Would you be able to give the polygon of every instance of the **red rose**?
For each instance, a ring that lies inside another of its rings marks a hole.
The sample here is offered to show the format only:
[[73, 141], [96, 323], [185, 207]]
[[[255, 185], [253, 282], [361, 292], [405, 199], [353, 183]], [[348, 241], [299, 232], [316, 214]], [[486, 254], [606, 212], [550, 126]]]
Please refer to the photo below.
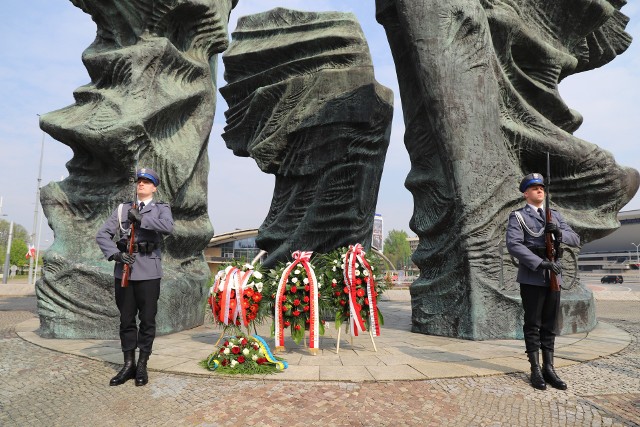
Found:
[[291, 294], [292, 293], [296, 293], [297, 291], [297, 287], [294, 285], [292, 285], [290, 289]]
[[253, 305], [250, 307], [250, 311], [253, 313], [257, 313], [258, 309], [258, 306], [257, 305]]
[[355, 278], [355, 283], [356, 285], [360, 285], [362, 284], [362, 280], [358, 278], [356, 280]]
[[222, 367], [223, 366], [226, 366], [228, 363], [229, 362], [225, 359], [224, 358], [221, 362]]
[[363, 297], [365, 294], [365, 290], [361, 288], [359, 289], [357, 289], [356, 293], [357, 297]]
[[365, 276], [364, 281], [368, 283], [370, 279], [368, 278], [370, 277], [366, 277]]
[[288, 321], [284, 321], [284, 326], [286, 327], [290, 326], [290, 322]]
[[293, 302], [294, 307], [295, 306], [299, 306], [300, 305], [300, 301], [299, 299], [295, 299]]
[[343, 307], [346, 303], [346, 301], [344, 300], [340, 300], [340, 303]]
[[233, 346], [231, 350], [233, 354], [237, 354], [241, 352], [240, 347], [236, 346]]
[[335, 292], [335, 296], [338, 297], [341, 295], [341, 292]]
[[299, 316], [300, 314], [301, 313], [297, 310], [295, 310], [291, 313], [295, 316]]
[[224, 352], [225, 349], [224, 348], [220, 348], [219, 352], [221, 353]]
[[242, 303], [242, 307], [246, 309], [247, 308], [249, 308], [250, 304], [248, 301], [244, 300]]
[[331, 285], [333, 287], [337, 287], [337, 283], [333, 283], [333, 281]]
[[244, 293], [247, 297], [251, 298], [253, 296], [254, 292], [251, 288], [246, 288], [248, 289], [245, 289]]
[[309, 292], [310, 288], [310, 285], [306, 285], [305, 287], [305, 291], [308, 292]]
[[228, 340], [227, 342], [226, 340], [223, 345], [225, 347], [227, 347], [229, 344]]
[[254, 350], [258, 351], [259, 350], [259, 346], [257, 344], [253, 346]]
[[263, 364], [267, 361], [266, 358], [260, 357], [256, 360], [257, 365], [258, 364]]
[[261, 294], [256, 292], [256, 293], [253, 294], [252, 298], [255, 303], [260, 302], [262, 298], [262, 296]]
[[310, 324], [310, 319], [306, 319], [305, 323], [308, 324]]
[[303, 301], [306, 303], [308, 303], [310, 299], [309, 296], [304, 296]]
[[283, 305], [282, 307], [282, 311], [284, 312], [288, 311], [288, 309], [286, 305]]
[[303, 311], [308, 312], [310, 310], [310, 306], [307, 305], [303, 307]]
[[300, 325], [295, 325], [294, 329], [296, 330], [300, 330], [301, 329]]
[[249, 321], [253, 321], [256, 317], [256, 315], [254, 314], [250, 314], [249, 316], [248, 314], [248, 319]]
[[245, 361], [245, 357], [243, 356], [238, 356], [237, 361], [240, 363], [244, 363]]
[[246, 345], [248, 341], [247, 342], [246, 338], [242, 338], [241, 343], [241, 345], [245, 346]]
[[346, 285], [343, 289], [344, 293], [348, 293], [349, 291], [349, 289]]

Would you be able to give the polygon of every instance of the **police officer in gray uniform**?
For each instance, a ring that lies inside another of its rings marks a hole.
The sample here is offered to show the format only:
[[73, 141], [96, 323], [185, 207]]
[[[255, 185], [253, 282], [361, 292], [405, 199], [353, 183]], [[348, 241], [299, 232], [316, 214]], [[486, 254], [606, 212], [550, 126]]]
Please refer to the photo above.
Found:
[[[148, 383], [147, 362], [151, 353], [156, 330], [155, 319], [160, 291], [160, 283], [162, 275], [161, 252], [163, 242], [162, 234], [171, 234], [174, 225], [171, 210], [168, 204], [156, 201], [152, 198], [160, 182], [157, 174], [154, 170], [146, 168], [137, 171], [137, 210], [132, 206], [133, 202], [121, 203], [97, 233], [96, 240], [105, 257], [111, 261], [115, 261], [114, 275], [115, 279], [115, 297], [120, 316], [120, 326], [119, 331], [124, 360], [124, 366], [116, 376], [111, 379], [110, 385], [115, 386], [120, 385], [135, 377], [135, 386], [142, 386]], [[135, 225], [134, 253], [130, 255], [128, 250], [130, 223]], [[127, 287], [121, 287], [124, 263], [130, 266], [129, 282]], [[139, 357], [137, 365], [135, 359], [135, 348], [139, 347]], [[136, 323], [136, 314], [139, 319], [139, 328]]]
[[[554, 240], [572, 246], [579, 246], [580, 238], [569, 226], [558, 211], [551, 210], [552, 222], [546, 224], [544, 208], [545, 192], [544, 180], [540, 174], [534, 173], [524, 177], [519, 187], [527, 204], [510, 214], [506, 233], [506, 245], [509, 253], [519, 261], [517, 280], [520, 285], [520, 291], [524, 312], [524, 323], [523, 328], [526, 350], [531, 367], [531, 383], [534, 388], [545, 390], [547, 383], [556, 388], [564, 390], [568, 387], [557, 375], [553, 366], [553, 358], [555, 338], [560, 329], [558, 319], [560, 304], [560, 292], [550, 290], [550, 271], [557, 275], [558, 283], [562, 283], [562, 267], [560, 263], [545, 258], [545, 233], [551, 233]], [[541, 371], [539, 360], [539, 351], [542, 350], [543, 364]]]

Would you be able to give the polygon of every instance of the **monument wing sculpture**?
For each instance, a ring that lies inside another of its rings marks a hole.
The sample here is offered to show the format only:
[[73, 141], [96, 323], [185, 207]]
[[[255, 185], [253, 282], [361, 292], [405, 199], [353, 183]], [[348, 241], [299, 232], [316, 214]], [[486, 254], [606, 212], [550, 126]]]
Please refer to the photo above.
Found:
[[204, 314], [204, 290], [210, 274], [201, 252], [214, 233], [207, 214], [208, 141], [215, 109], [215, 56], [228, 46], [227, 25], [229, 14], [238, 0], [141, 0], [133, 2], [86, 0], [72, 0], [73, 4], [90, 14], [97, 26], [96, 40], [85, 50], [82, 58], [92, 81], [74, 92], [75, 104], [41, 117], [41, 128], [73, 150], [73, 158], [66, 164], [70, 175], [61, 182], [53, 182], [42, 189], [41, 200], [45, 214], [55, 234], [55, 241], [44, 257], [44, 273], [36, 288], [42, 336], [68, 338], [81, 337], [104, 338], [117, 336], [117, 312], [113, 298], [113, 265], [104, 261], [93, 238], [97, 230], [120, 202], [131, 200], [134, 188], [132, 182], [136, 156], [140, 166], [154, 168], [160, 175], [159, 199], [170, 203], [175, 221], [174, 235], [165, 239], [164, 275], [157, 319], [158, 333], [168, 333], [202, 324]]
[[278, 8], [267, 12], [241, 18], [232, 37], [232, 43], [223, 56], [227, 85], [220, 90], [229, 105], [223, 138], [236, 155], [253, 157], [262, 171], [276, 175], [274, 195], [269, 212], [259, 231], [257, 242], [259, 247], [269, 252], [266, 265], [285, 259], [297, 249], [327, 252], [337, 247], [359, 242], [370, 245], [379, 184], [389, 139], [392, 114], [392, 92], [375, 81], [368, 47], [359, 25], [352, 14], [335, 12], [313, 13]]

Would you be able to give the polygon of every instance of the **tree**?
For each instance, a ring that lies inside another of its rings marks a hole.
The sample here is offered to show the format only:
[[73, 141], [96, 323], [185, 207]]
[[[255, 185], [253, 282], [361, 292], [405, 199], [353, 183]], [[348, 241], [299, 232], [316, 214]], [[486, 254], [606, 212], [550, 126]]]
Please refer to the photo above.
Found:
[[[21, 225], [14, 223], [12, 241], [10, 252], [10, 265], [14, 265], [21, 266], [27, 262], [25, 256], [28, 248], [27, 243], [29, 239], [29, 235], [26, 229]], [[4, 266], [5, 259], [10, 226], [10, 222], [5, 220], [0, 220], [0, 272]]]
[[396, 269], [401, 269], [409, 264], [410, 262], [411, 251], [409, 242], [407, 241], [408, 235], [404, 230], [390, 230], [384, 242], [384, 253], [394, 265]]

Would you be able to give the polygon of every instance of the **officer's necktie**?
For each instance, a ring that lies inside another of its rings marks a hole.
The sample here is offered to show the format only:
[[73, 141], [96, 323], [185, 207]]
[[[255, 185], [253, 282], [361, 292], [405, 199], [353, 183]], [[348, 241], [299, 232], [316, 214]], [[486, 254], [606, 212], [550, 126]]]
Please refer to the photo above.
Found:
[[538, 208], [537, 210], [539, 214], [543, 220], [546, 220], [543, 209], [542, 208]]
[[141, 202], [139, 206], [139, 211], [140, 211], [144, 208], [145, 204], [144, 202]]

